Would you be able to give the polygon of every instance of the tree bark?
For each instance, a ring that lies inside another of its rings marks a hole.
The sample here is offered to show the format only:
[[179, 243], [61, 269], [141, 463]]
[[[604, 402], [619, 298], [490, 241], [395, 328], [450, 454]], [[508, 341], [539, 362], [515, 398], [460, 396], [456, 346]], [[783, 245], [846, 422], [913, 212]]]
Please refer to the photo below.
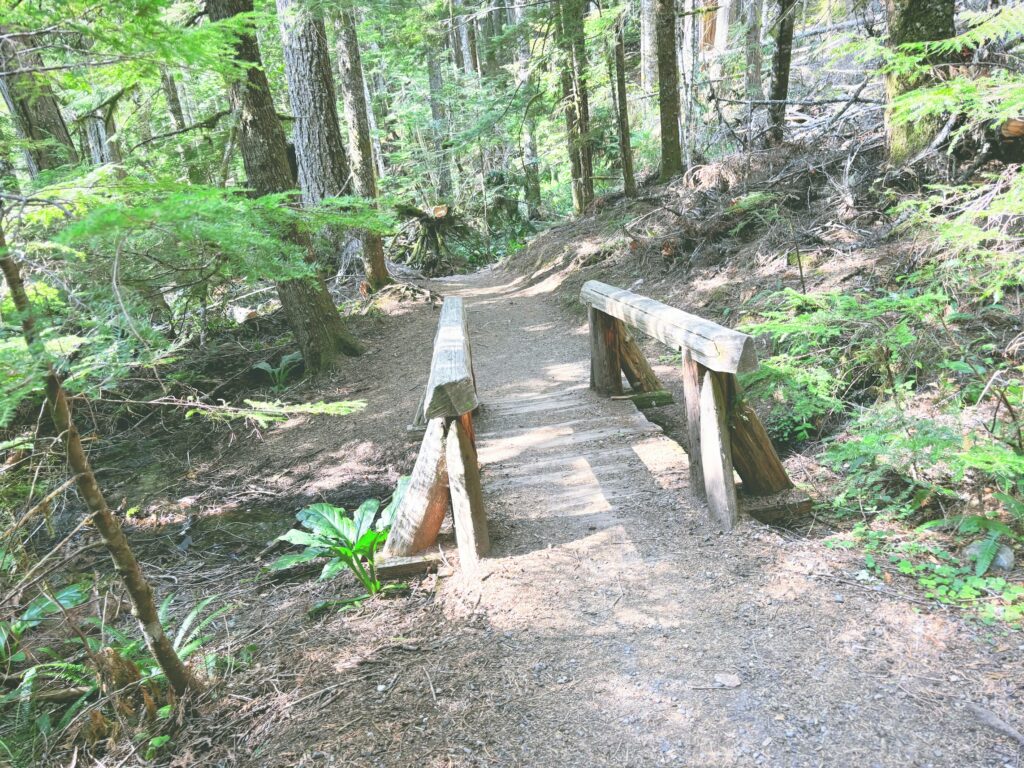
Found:
[[556, 31], [562, 48], [561, 82], [565, 107], [568, 146], [572, 176], [572, 193], [574, 209], [577, 214], [582, 214], [594, 198], [592, 159], [592, 140], [589, 135], [590, 127], [588, 90], [587, 83], [587, 61], [584, 30], [584, 16], [586, 5], [584, 0], [560, 0], [558, 11], [558, 27]]
[[[889, 27], [889, 44], [893, 49], [907, 43], [928, 42], [949, 38], [955, 34], [955, 0], [887, 0]], [[926, 74], [893, 74], [886, 76], [887, 106], [885, 116], [888, 149], [891, 163], [898, 164], [926, 148], [942, 125], [942, 117], [910, 122], [897, 122], [892, 119], [892, 102], [899, 96], [929, 83], [932, 78]]]
[[680, 108], [676, 51], [676, 17], [674, 0], [657, 0], [657, 38], [658, 60], [660, 126], [661, 138], [661, 157], [660, 180], [666, 181], [682, 172], [683, 168], [679, 134]]
[[[236, 58], [246, 67], [244, 75], [231, 84], [229, 96], [238, 121], [238, 143], [250, 187], [255, 194], [262, 195], [286, 192], [293, 188], [285, 138], [262, 65], [257, 41], [251, 33], [242, 33], [235, 42]], [[302, 353], [308, 371], [316, 372], [335, 366], [343, 356], [361, 354], [361, 347], [349, 333], [323, 282], [312, 277], [278, 282], [277, 289], [287, 318]], [[216, 22], [253, 10], [252, 0], [207, 0], [206, 7], [211, 21]], [[306, 247], [311, 266], [315, 261], [306, 241], [295, 232], [295, 241]]]
[[[640, 36], [641, 46], [640, 79], [643, 96], [643, 115], [648, 116], [653, 114], [653, 103], [657, 81], [658, 64], [657, 59], [657, 41], [656, 0], [640, 0]], [[650, 123], [645, 119], [645, 124]]]
[[714, 41], [709, 72], [709, 76], [717, 91], [718, 87], [717, 81], [722, 77], [722, 59], [728, 47], [728, 42], [731, 12], [733, 0], [718, 0], [715, 21]]
[[117, 129], [113, 117], [113, 106], [111, 105], [106, 117], [96, 113], [86, 116], [84, 123], [92, 161], [94, 165], [117, 164], [122, 163], [122, 156], [116, 134]]
[[34, 321], [18, 265], [13, 259], [7, 246], [2, 228], [0, 228], [0, 266], [14, 304], [22, 319], [22, 332], [27, 346], [36, 363], [46, 368], [46, 395], [49, 412], [57, 432], [65, 447], [68, 465], [75, 474], [77, 488], [85, 503], [130, 597], [133, 615], [137, 620], [148, 648], [176, 693], [180, 695], [199, 685], [173, 647], [160, 622], [153, 590], [132, 551], [118, 520], [111, 511], [99, 487], [71, 414], [70, 405], [56, 373], [35, 330]]
[[462, 48], [461, 31], [459, 23], [459, 18], [455, 12], [455, 5], [454, 0], [449, 0], [447, 5], [448, 15], [448, 22], [449, 44], [452, 55], [452, 60], [454, 67], [458, 70], [462, 69], [464, 65]]
[[463, 66], [463, 70], [468, 74], [475, 74], [476, 67], [471, 47], [470, 34], [470, 25], [466, 18], [460, 15], [456, 19], [461, 50], [461, 59]]
[[[178, 85], [172, 73], [165, 68], [161, 68], [161, 88], [164, 95], [173, 128], [180, 131], [188, 127], [182, 107]], [[196, 162], [196, 148], [194, 139], [189, 138], [179, 145], [178, 153], [190, 184], [201, 184], [205, 181], [202, 171]]]
[[769, 124], [769, 142], [777, 144], [782, 142], [784, 135], [786, 104], [788, 96], [797, 0], [779, 0], [780, 15], [777, 27], [776, 45], [773, 57], [772, 82], [770, 97], [771, 103], [768, 108]]
[[152, 139], [152, 117], [150, 105], [150, 100], [144, 97], [138, 86], [132, 89], [131, 97], [135, 107], [137, 119], [137, 128], [140, 141], [147, 142]]
[[311, 206], [346, 193], [350, 176], [350, 169], [336, 108], [336, 93], [330, 65], [325, 25], [322, 17], [299, 0], [276, 0], [290, 103], [295, 120], [292, 131], [298, 169], [298, 177], [304, 203]]
[[[13, 71], [18, 73], [0, 76], [0, 90], [19, 136], [27, 142], [25, 150], [26, 162], [30, 174], [33, 178], [42, 171], [55, 169], [66, 163], [77, 164], [79, 157], [63, 117], [60, 104], [42, 73], [22, 70], [41, 70], [44, 64], [39, 53], [26, 47], [32, 45], [32, 38], [0, 38], [0, 72]], [[5, 31], [0, 26], [0, 36]]]
[[440, 201], [448, 201], [452, 193], [452, 181], [449, 158], [445, 144], [447, 132], [447, 117], [444, 105], [443, 83], [441, 67], [435, 52], [431, 49], [427, 54], [429, 98], [429, 104], [431, 112], [431, 136], [435, 155], [434, 160], [437, 181], [436, 192]]
[[616, 95], [617, 121], [624, 186], [624, 194], [628, 197], [636, 197], [636, 186], [633, 166], [625, 73], [624, 18], [620, 18], [616, 26], [614, 51], [615, 75], [615, 82], [614, 86]]
[[530, 70], [530, 61], [531, 57], [530, 40], [531, 30], [526, 15], [527, 0], [515, 0], [513, 11], [513, 19], [517, 27], [517, 86], [522, 90], [524, 102], [524, 111], [521, 136], [523, 164], [524, 192], [528, 221], [539, 219], [542, 202], [539, 171], [539, 159], [537, 155], [535, 132], [535, 119], [532, 113], [532, 106], [536, 92], [536, 85]]
[[[337, 26], [344, 107], [349, 128], [349, 143], [353, 175], [357, 192], [364, 197], [374, 200], [378, 195], [369, 121], [369, 106], [365, 98], [366, 90], [361, 61], [355, 17], [351, 10], [340, 10]], [[362, 235], [367, 278], [370, 288], [375, 291], [393, 281], [387, 269], [381, 236], [371, 232]]]
[[744, 7], [745, 41], [745, 57], [746, 65], [744, 90], [746, 98], [751, 102], [748, 109], [748, 124], [747, 128], [748, 136], [753, 136], [757, 120], [756, 118], [758, 109], [754, 102], [764, 100], [764, 95], [762, 83], [762, 66], [763, 60], [761, 42], [761, 21], [764, 0], [746, 0]]
[[182, 130], [187, 127], [182, 109], [178, 88], [174, 77], [172, 73], [165, 69], [161, 69], [161, 85], [167, 104], [173, 127], [176, 130]]

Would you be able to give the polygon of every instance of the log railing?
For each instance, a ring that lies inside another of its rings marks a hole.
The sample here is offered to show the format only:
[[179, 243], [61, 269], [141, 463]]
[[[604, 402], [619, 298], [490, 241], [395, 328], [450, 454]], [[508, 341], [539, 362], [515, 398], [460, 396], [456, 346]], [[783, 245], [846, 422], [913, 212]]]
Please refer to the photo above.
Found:
[[449, 505], [452, 507], [460, 564], [467, 572], [475, 571], [479, 558], [489, 551], [488, 525], [484, 511], [472, 415], [479, 405], [472, 364], [472, 356], [465, 309], [461, 297], [445, 298], [440, 315], [426, 389], [415, 420], [426, 427], [409, 485], [399, 504], [390, 533], [381, 554], [382, 564], [420, 554], [435, 543]]
[[711, 516], [724, 531], [733, 528], [738, 518], [738, 498], [733, 472], [739, 473], [751, 513], [770, 521], [778, 517], [777, 513], [806, 507], [806, 497], [792, 495], [794, 487], [756, 413], [740, 400], [736, 374], [756, 369], [758, 365], [752, 337], [643, 296], [596, 281], [588, 281], [581, 289], [581, 300], [588, 308], [591, 348], [591, 389], [612, 397], [623, 395], [622, 373], [636, 394], [662, 389], [637, 343], [628, 335], [627, 324], [681, 352], [692, 489], [706, 498]]

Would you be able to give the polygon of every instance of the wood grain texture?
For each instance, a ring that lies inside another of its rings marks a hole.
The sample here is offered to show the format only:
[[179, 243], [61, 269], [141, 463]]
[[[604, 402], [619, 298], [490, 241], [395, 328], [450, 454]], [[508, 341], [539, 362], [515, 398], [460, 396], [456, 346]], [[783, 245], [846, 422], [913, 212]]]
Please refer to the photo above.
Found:
[[446, 445], [447, 470], [460, 564], [464, 571], [471, 573], [476, 570], [479, 558], [487, 554], [490, 548], [488, 526], [483, 504], [483, 499], [477, 455], [471, 437], [460, 421], [453, 421], [450, 427]]
[[743, 483], [745, 493], [752, 496], [773, 495], [795, 487], [781, 462], [768, 434], [753, 409], [745, 404], [735, 408], [729, 422], [729, 432], [734, 466]]
[[708, 370], [704, 375], [700, 390], [700, 429], [701, 459], [706, 497], [711, 518], [723, 531], [729, 531], [735, 526], [738, 516], [736, 490], [733, 473], [733, 466], [728, 427], [728, 403], [722, 374]]
[[617, 321], [608, 315], [591, 307], [588, 312], [591, 353], [591, 388], [600, 394], [607, 395], [621, 395], [623, 391], [619, 349], [618, 328]]
[[700, 400], [701, 385], [706, 369], [694, 360], [690, 351], [683, 350], [682, 379], [684, 394], [684, 402], [687, 420], [689, 465], [690, 469], [690, 486], [693, 493], [699, 496], [704, 496], [704, 479], [701, 461]]
[[619, 357], [622, 370], [634, 392], [656, 392], [664, 389], [650, 365], [640, 347], [631, 335], [628, 329], [622, 321], [616, 318], [614, 321], [616, 325], [616, 332], [619, 343]]
[[446, 471], [444, 446], [445, 422], [444, 418], [436, 418], [429, 421], [411, 477], [410, 484], [395, 514], [395, 519], [382, 553], [384, 558], [412, 555], [434, 544], [449, 505], [448, 475]]
[[443, 562], [442, 555], [438, 552], [428, 552], [416, 556], [400, 557], [385, 557], [378, 555], [375, 565], [377, 575], [381, 580], [402, 579], [437, 571]]
[[618, 288], [596, 281], [587, 281], [581, 290], [581, 300], [587, 306], [612, 316], [677, 349], [690, 350], [695, 360], [713, 371], [732, 373], [754, 370], [758, 365], [752, 337], [627, 290]]
[[435, 337], [431, 367], [424, 399], [424, 418], [428, 420], [439, 417], [456, 418], [477, 408], [479, 404], [473, 373], [472, 360], [466, 316], [462, 297], [449, 297], [444, 300]]

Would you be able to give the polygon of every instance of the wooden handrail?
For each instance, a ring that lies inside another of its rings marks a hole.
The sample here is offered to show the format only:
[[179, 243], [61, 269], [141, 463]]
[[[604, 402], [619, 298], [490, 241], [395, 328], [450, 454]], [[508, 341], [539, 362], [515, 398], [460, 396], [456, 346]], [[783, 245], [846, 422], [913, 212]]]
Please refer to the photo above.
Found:
[[622, 374], [626, 376], [632, 388], [632, 397], [662, 388], [639, 347], [628, 333], [627, 323], [681, 352], [692, 490], [706, 498], [711, 516], [722, 529], [730, 530], [738, 518], [738, 500], [733, 476], [734, 470], [743, 478], [745, 498], [758, 497], [760, 519], [771, 521], [776, 513], [809, 509], [809, 498], [797, 493], [756, 413], [740, 399], [740, 386], [735, 374], [756, 369], [758, 365], [752, 337], [640, 295], [596, 281], [589, 281], [581, 288], [581, 299], [588, 307], [591, 350], [591, 388], [599, 393], [614, 397], [623, 395]]
[[435, 560], [421, 553], [435, 544], [442, 522], [450, 506], [453, 512], [461, 568], [468, 572], [474, 571], [480, 557], [486, 554], [490, 546], [477, 461], [472, 414], [480, 404], [476, 388], [466, 313], [462, 297], [449, 297], [444, 300], [438, 323], [427, 385], [414, 422], [426, 428], [408, 486], [400, 502], [387, 540], [378, 560], [378, 565], [408, 573], [419, 567], [429, 567]]
[[624, 322], [677, 349], [690, 351], [695, 361], [712, 370], [724, 373], [738, 373], [757, 369], [757, 359], [752, 337], [627, 290], [614, 287], [598, 281], [588, 281], [581, 289], [581, 299], [583, 303]]
[[475, 410], [479, 405], [472, 365], [472, 356], [463, 301], [462, 297], [448, 297], [443, 302], [434, 343], [432, 361], [423, 403], [421, 416], [424, 422], [437, 417], [457, 418]]

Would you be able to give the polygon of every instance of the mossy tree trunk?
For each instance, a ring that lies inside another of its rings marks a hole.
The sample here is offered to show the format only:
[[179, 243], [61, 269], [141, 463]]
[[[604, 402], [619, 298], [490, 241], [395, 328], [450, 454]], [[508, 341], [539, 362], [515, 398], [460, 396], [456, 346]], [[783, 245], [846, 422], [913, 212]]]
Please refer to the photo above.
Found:
[[783, 141], [784, 135], [786, 108], [786, 102], [788, 98], [795, 19], [798, 4], [796, 0], [779, 0], [779, 20], [776, 26], [776, 43], [773, 60], [769, 111], [769, 142], [777, 144]]
[[592, 143], [590, 132], [589, 98], [587, 80], [587, 60], [584, 21], [586, 3], [581, 0], [561, 0], [558, 5], [557, 28], [556, 32], [562, 51], [561, 78], [572, 181], [572, 194], [574, 211], [581, 215], [594, 199]]
[[620, 18], [616, 24], [613, 56], [614, 62], [614, 81], [613, 85], [617, 115], [617, 124], [624, 185], [624, 194], [628, 197], [636, 197], [636, 185], [633, 166], [625, 69], [624, 18]]
[[[363, 197], [375, 199], [378, 195], [369, 118], [369, 113], [355, 17], [352, 11], [347, 9], [340, 11], [336, 28], [340, 53], [339, 57], [344, 105], [349, 131], [349, 146], [353, 176], [357, 192]], [[379, 234], [366, 232], [362, 235], [367, 278], [370, 288], [375, 291], [393, 281], [387, 269], [382, 239]]]
[[524, 178], [523, 184], [528, 220], [539, 219], [542, 202], [539, 169], [539, 161], [536, 145], [536, 125], [532, 109], [533, 103], [537, 95], [536, 84], [530, 70], [531, 51], [530, 46], [530, 28], [526, 14], [528, 0], [515, 0], [513, 11], [514, 22], [517, 26], [517, 85], [523, 92], [524, 110], [521, 138]]
[[[904, 44], [935, 41], [952, 37], [955, 33], [955, 0], [887, 0], [889, 24], [889, 44], [894, 48]], [[891, 164], [899, 164], [927, 147], [941, 126], [941, 118], [905, 122], [892, 120], [892, 101], [901, 95], [929, 83], [931, 79], [928, 73], [919, 72], [908, 74], [889, 74], [886, 79], [887, 102], [886, 117], [886, 132]]]
[[657, 58], [658, 64], [661, 159], [660, 180], [666, 181], [683, 172], [683, 166], [679, 132], [680, 114], [680, 102], [678, 82], [678, 69], [676, 53], [676, 10], [674, 0], [657, 0]]
[[33, 178], [41, 171], [54, 169], [66, 163], [78, 163], [79, 157], [63, 117], [60, 104], [41, 70], [44, 64], [30, 37], [2, 37], [4, 30], [0, 26], [0, 71], [12, 73], [0, 77], [0, 90], [17, 132], [26, 143], [25, 152], [29, 173]]

